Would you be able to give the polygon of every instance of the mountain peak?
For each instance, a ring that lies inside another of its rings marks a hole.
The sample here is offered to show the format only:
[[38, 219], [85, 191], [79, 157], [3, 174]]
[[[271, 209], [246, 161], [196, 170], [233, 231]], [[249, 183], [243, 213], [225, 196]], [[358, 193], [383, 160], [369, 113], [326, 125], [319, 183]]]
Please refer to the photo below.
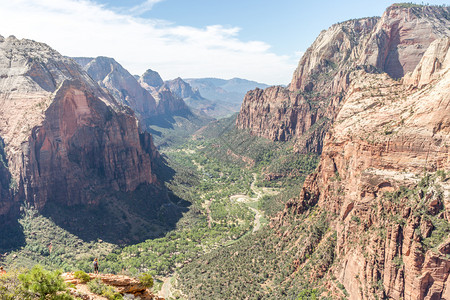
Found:
[[141, 77], [139, 80], [141, 84], [144, 83], [151, 87], [160, 88], [164, 83], [163, 79], [161, 77], [158, 72], [148, 69]]
[[177, 78], [165, 82], [165, 84], [177, 97], [185, 99], [185, 98], [202, 99], [202, 97], [198, 91], [199, 90], [194, 90], [190, 84], [186, 82], [182, 79], [182, 78], [178, 77]]

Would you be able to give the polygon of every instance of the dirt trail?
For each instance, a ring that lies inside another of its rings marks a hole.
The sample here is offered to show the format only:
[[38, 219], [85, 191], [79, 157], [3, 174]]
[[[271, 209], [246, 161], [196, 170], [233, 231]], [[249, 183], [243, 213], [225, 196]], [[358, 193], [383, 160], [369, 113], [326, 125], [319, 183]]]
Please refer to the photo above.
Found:
[[261, 219], [262, 215], [260, 211], [254, 208], [250, 207], [249, 207], [254, 213], [255, 211], [255, 217], [253, 231], [252, 231], [253, 233], [257, 231], [261, 228]]
[[170, 299], [171, 296], [172, 298], [172, 294], [171, 292], [172, 286], [171, 282], [172, 276], [168, 277], [166, 277], [163, 282], [163, 284], [161, 290], [158, 294], [158, 296], [160, 296], [166, 299]]
[[[230, 200], [244, 203], [248, 204], [257, 202], [261, 199], [263, 195], [267, 194], [271, 194], [273, 195], [279, 193], [277, 190], [263, 187], [258, 189], [255, 185], [256, 181], [256, 173], [253, 173], [254, 180], [251, 184], [251, 188], [252, 192], [257, 196], [255, 197], [250, 197], [247, 195], [242, 194], [238, 194], [230, 196]], [[257, 231], [261, 228], [261, 217], [263, 217], [264, 213], [258, 209], [249, 206], [249, 209], [255, 213], [255, 216], [253, 229], [253, 233]]]
[[205, 201], [205, 206], [207, 207], [205, 207], [207, 215], [208, 224], [208, 228], [212, 228], [212, 220], [210, 207], [212, 202], [212, 199], [211, 199], [207, 201]]

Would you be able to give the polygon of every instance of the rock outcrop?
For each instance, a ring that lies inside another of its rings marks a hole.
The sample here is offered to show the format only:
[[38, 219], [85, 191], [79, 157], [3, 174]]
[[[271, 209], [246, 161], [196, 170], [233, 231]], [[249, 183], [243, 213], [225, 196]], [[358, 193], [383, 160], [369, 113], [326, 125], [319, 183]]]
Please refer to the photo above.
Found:
[[[108, 274], [90, 274], [89, 275], [90, 280], [100, 280], [104, 284], [113, 288], [122, 295], [133, 295], [133, 299], [152, 300], [163, 300], [165, 299], [155, 295], [138, 280], [129, 276]], [[70, 293], [75, 296], [86, 300], [105, 299], [104, 298], [91, 292], [87, 286], [88, 285], [74, 276], [74, 273], [63, 273], [61, 276], [67, 284], [73, 284], [74, 288], [70, 288]]]
[[184, 100], [174, 95], [166, 86], [162, 86], [157, 92], [155, 96], [158, 103], [157, 108], [157, 112], [159, 115], [182, 114], [191, 114], [190, 110], [184, 101]]
[[[5, 202], [26, 200], [41, 209], [49, 202], [71, 206], [79, 204], [86, 206], [96, 206], [103, 190], [126, 192], [134, 191], [139, 185], [153, 185], [156, 189], [160, 185], [154, 171], [154, 165], [158, 159], [159, 155], [152, 143], [152, 137], [139, 129], [137, 120], [131, 110], [121, 105], [108, 93], [101, 89], [77, 63], [70, 59], [62, 56], [47, 45], [24, 39], [19, 40], [12, 36], [6, 39], [0, 37], [0, 134], [4, 143], [3, 167], [7, 167], [6, 175], [0, 167], [2, 189], [9, 180], [11, 184], [8, 192], [2, 190], [0, 202], [1, 214], [5, 213], [10, 205]], [[8, 198], [8, 193], [15, 195]]]
[[[450, 207], [450, 163], [449, 159], [450, 129], [450, 39], [446, 37], [432, 42], [415, 69], [400, 82], [393, 79], [387, 74], [370, 74], [361, 70], [350, 75], [350, 84], [341, 108], [332, 127], [326, 135], [321, 160], [317, 171], [306, 180], [300, 198], [289, 201], [283, 214], [272, 221], [272, 226], [278, 228], [290, 217], [302, 215], [312, 209], [326, 213], [332, 232], [336, 232], [337, 238], [334, 250], [334, 263], [327, 272], [329, 278], [336, 278], [349, 295], [349, 299], [450, 299], [450, 241], [449, 237]], [[327, 287], [338, 295], [342, 292], [331, 283]]]
[[236, 124], [238, 128], [249, 130], [253, 134], [276, 140], [295, 140], [298, 152], [322, 151], [323, 138], [340, 109], [342, 100], [347, 94], [354, 73], [363, 70], [367, 73], [380, 73], [385, 72], [393, 78], [402, 77], [405, 72], [413, 71], [432, 41], [450, 35], [448, 14], [450, 9], [446, 7], [438, 7], [394, 5], [387, 9], [381, 18], [367, 18], [348, 21], [331, 26], [328, 30], [323, 31], [301, 59], [288, 88], [277, 87], [259, 91], [250, 91], [244, 99]]
[[159, 155], [152, 143], [150, 135], [140, 131], [136, 119], [130, 110], [126, 113], [116, 113], [103, 102], [96, 98], [82, 82], [66, 80], [56, 92], [50, 105], [45, 112], [45, 118], [40, 126], [34, 127], [28, 140], [29, 148], [24, 151], [24, 155], [29, 158], [24, 170], [22, 179], [26, 198], [40, 210], [48, 200], [71, 206], [79, 204], [97, 204], [101, 196], [96, 196], [99, 190], [111, 189], [126, 192], [133, 191], [141, 184], [157, 184], [157, 178], [153, 171], [152, 163]]
[[432, 41], [449, 35], [449, 19], [450, 7], [434, 7], [430, 6], [414, 7], [409, 8], [402, 4], [394, 5], [388, 8], [374, 29], [365, 45], [360, 59], [359, 64], [364, 65], [372, 65], [388, 74], [393, 78], [401, 78], [408, 72], [412, 72], [420, 60], [424, 52], [428, 47]]
[[0, 215], [9, 215], [10, 210], [11, 210], [14, 203], [11, 196], [11, 190], [14, 190], [13, 183], [11, 180], [11, 175], [8, 169], [6, 154], [4, 150], [4, 144], [0, 138]]

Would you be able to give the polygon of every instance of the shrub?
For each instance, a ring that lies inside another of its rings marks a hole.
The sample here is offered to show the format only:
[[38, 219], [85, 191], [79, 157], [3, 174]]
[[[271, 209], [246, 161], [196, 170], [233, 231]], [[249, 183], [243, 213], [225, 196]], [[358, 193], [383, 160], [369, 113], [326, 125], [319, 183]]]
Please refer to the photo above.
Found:
[[302, 290], [299, 294], [297, 300], [314, 300], [319, 299], [318, 293], [317, 289], [304, 289], [306, 290]]
[[88, 286], [91, 292], [97, 294], [101, 295], [105, 287], [105, 285], [98, 279], [97, 279], [90, 281], [88, 284]]
[[23, 289], [21, 282], [18, 278], [19, 272], [17, 271], [10, 271], [5, 274], [0, 276], [0, 299], [4, 300], [23, 299], [30, 299], [34, 295], [30, 291]]
[[94, 279], [96, 280], [91, 280], [88, 284], [90, 291], [96, 294], [101, 295], [109, 299], [110, 300], [122, 300], [123, 296], [121, 294], [114, 290], [114, 288], [103, 283], [98, 279]]
[[80, 271], [75, 271], [74, 276], [75, 278], [80, 279], [82, 283], [86, 283], [90, 281], [90, 276], [86, 273], [84, 271], [78, 270]]
[[31, 270], [21, 274], [18, 277], [21, 282], [24, 289], [39, 295], [39, 299], [45, 300], [48, 295], [50, 299], [73, 299], [69, 294], [65, 293], [61, 293], [57, 294], [59, 292], [66, 292], [66, 286], [62, 278], [60, 277], [61, 273], [59, 270], [53, 272], [49, 271], [43, 270], [41, 266], [35, 265]]
[[141, 283], [146, 287], [148, 288], [152, 288], [154, 284], [153, 278], [151, 274], [146, 273], [142, 273], [138, 278]]
[[404, 263], [403, 262], [402, 256], [397, 256], [392, 259], [393, 264], [395, 267], [395, 268], [399, 269], [403, 267]]

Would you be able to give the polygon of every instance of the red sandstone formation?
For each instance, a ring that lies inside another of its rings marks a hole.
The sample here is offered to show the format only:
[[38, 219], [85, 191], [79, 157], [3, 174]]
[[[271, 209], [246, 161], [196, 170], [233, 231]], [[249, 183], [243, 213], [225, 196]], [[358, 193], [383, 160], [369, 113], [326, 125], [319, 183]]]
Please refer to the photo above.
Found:
[[295, 140], [297, 150], [301, 152], [314, 151], [321, 152], [325, 134], [341, 108], [342, 100], [348, 92], [352, 78], [351, 74], [360, 70], [370, 73], [385, 72], [395, 79], [401, 77], [407, 72], [413, 71], [431, 42], [441, 37], [450, 36], [450, 21], [447, 16], [450, 12], [449, 7], [406, 7], [394, 5], [387, 9], [381, 18], [368, 18], [348, 21], [331, 26], [328, 30], [323, 31], [301, 59], [288, 88], [276, 87], [269, 88], [263, 91], [258, 89], [248, 92], [244, 100], [236, 124], [238, 128], [249, 129], [252, 134], [261, 136], [274, 140]]
[[[133, 112], [120, 104], [108, 93], [103, 90], [72, 60], [64, 57], [46, 45], [28, 40], [19, 40], [14, 37], [5, 38], [0, 37], [0, 136], [4, 144], [4, 163], [0, 169], [2, 176], [1, 182], [0, 215], [6, 214], [14, 204], [13, 200], [24, 199], [42, 209], [49, 200], [71, 206], [77, 204], [95, 205], [102, 190], [133, 191], [139, 184], [148, 184], [159, 185], [153, 170], [153, 164], [159, 155], [154, 146], [150, 135], [141, 131]], [[7, 181], [11, 181], [6, 192]]]
[[[288, 201], [284, 213], [271, 223], [274, 227], [282, 225], [286, 217], [303, 213], [313, 206], [327, 212], [331, 227], [337, 234], [337, 242], [334, 253], [335, 263], [329, 271], [329, 276], [335, 276], [349, 294], [349, 299], [371, 299], [380, 298], [416, 300], [421, 299], [450, 299], [450, 240], [443, 224], [450, 222], [450, 187], [449, 182], [450, 160], [450, 39], [446, 37], [432, 42], [413, 72], [408, 74], [402, 82], [391, 79], [387, 74], [368, 74], [361, 70], [351, 75], [351, 84], [335, 121], [325, 139], [321, 160], [316, 173], [306, 179], [300, 199]], [[432, 236], [433, 247], [427, 246]], [[439, 236], [439, 230], [443, 230], [444, 236]]]

